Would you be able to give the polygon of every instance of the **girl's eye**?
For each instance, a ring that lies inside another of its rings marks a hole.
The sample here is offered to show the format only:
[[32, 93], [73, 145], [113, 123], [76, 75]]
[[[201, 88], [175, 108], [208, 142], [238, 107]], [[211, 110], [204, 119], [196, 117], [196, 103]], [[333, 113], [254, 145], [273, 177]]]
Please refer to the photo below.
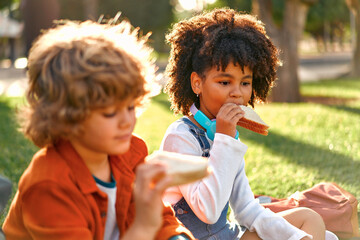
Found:
[[242, 82], [241, 85], [246, 86], [248, 86], [252, 84], [249, 82]]
[[226, 86], [227, 85], [231, 83], [228, 81], [220, 81], [219, 83], [222, 85]]

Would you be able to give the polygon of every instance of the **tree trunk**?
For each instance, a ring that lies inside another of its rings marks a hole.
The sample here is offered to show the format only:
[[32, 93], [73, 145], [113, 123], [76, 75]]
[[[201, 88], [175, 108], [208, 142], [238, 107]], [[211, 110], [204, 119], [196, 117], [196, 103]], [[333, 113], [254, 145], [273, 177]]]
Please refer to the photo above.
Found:
[[301, 101], [299, 86], [298, 65], [299, 67], [298, 44], [302, 35], [306, 19], [308, 9], [307, 5], [303, 4], [298, 0], [294, 0], [290, 1], [286, 1], [282, 30], [280, 34], [280, 39], [281, 59], [283, 63], [282, 67], [280, 67], [278, 72], [279, 80], [278, 84], [274, 88], [272, 94], [272, 100], [278, 102], [297, 102]]
[[25, 55], [28, 56], [28, 52], [34, 40], [41, 32], [43, 30], [54, 26], [54, 20], [59, 19], [60, 13], [60, 6], [57, 0], [22, 0], [20, 8], [24, 22], [23, 34], [25, 42]]
[[277, 102], [298, 102], [301, 100], [299, 88], [299, 84], [298, 67], [299, 63], [298, 54], [298, 43], [302, 36], [307, 14], [309, 1], [293, 0], [286, 0], [282, 27], [277, 27], [273, 21], [271, 9], [272, 2], [268, 0], [253, 0], [254, 8], [255, 11], [258, 7], [258, 14], [260, 18], [265, 24], [268, 35], [273, 41], [280, 51], [280, 58], [283, 64], [278, 70], [278, 79], [272, 91], [271, 100]]
[[86, 19], [90, 19], [96, 21], [97, 21], [98, 17], [98, 8], [99, 4], [98, 0], [83, 0], [84, 10], [84, 15]]
[[355, 49], [354, 49], [352, 62], [350, 74], [353, 77], [360, 77], [360, 0], [346, 0], [346, 2], [350, 10], [351, 10], [355, 17], [355, 26], [356, 32], [355, 45]]

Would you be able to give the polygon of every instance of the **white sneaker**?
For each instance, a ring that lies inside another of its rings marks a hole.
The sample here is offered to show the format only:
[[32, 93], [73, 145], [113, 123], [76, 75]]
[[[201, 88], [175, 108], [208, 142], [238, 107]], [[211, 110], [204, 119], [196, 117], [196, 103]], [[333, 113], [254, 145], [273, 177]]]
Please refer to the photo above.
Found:
[[325, 236], [325, 240], [339, 240], [337, 236], [333, 233], [327, 230], [326, 229]]

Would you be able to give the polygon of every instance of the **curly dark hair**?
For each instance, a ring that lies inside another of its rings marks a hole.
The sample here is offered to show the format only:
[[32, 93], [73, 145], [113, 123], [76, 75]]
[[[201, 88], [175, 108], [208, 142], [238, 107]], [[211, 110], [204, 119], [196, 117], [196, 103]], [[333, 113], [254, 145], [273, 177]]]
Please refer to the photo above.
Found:
[[194, 103], [199, 107], [199, 100], [196, 95], [192, 90], [190, 77], [192, 72], [196, 72], [200, 76], [204, 77], [205, 71], [216, 66], [218, 70], [224, 71], [228, 65], [230, 61], [244, 69], [246, 65], [253, 73], [253, 91], [249, 104], [254, 108], [254, 102], [264, 102], [276, 78], [276, 73], [277, 67], [280, 63], [278, 56], [278, 51], [269, 38], [266, 33], [263, 23], [251, 15], [237, 12], [234, 10], [226, 8], [217, 9], [194, 16], [190, 19], [181, 21], [175, 24], [166, 38], [167, 42], [171, 45], [171, 49], [169, 61], [166, 70], [169, 80], [166, 85], [164, 91], [169, 94], [171, 102], [171, 107], [176, 114], [180, 113], [184, 115], [189, 115], [190, 106]]

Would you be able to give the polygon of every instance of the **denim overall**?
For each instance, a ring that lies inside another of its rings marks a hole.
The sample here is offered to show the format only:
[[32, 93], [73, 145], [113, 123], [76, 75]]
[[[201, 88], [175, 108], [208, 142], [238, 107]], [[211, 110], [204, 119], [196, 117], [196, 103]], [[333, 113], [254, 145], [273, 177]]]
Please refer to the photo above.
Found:
[[[216, 239], [227, 240], [240, 239], [239, 235], [240, 229], [238, 225], [231, 223], [227, 220], [227, 214], [229, 206], [229, 201], [223, 210], [219, 219], [215, 224], [207, 224], [201, 221], [193, 212], [183, 197], [173, 207], [177, 218], [191, 231], [195, 238], [202, 240], [218, 240]], [[203, 152], [202, 157], [209, 157], [210, 145], [206, 137], [206, 132], [198, 127], [187, 118], [183, 117], [177, 121], [181, 121], [189, 126], [191, 132], [198, 141], [201, 147]]]

